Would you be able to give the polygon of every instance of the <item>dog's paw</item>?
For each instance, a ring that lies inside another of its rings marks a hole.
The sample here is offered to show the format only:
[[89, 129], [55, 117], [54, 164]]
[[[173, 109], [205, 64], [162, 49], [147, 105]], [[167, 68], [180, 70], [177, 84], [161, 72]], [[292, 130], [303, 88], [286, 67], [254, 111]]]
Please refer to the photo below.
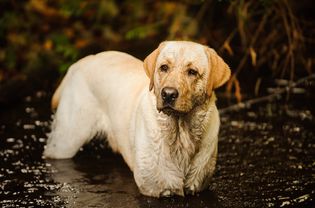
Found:
[[185, 186], [185, 194], [195, 195], [196, 193], [200, 191], [201, 187], [201, 183], [196, 179], [192, 180], [192, 177], [191, 179], [186, 181]]
[[198, 192], [198, 191], [195, 185], [191, 185], [190, 187], [185, 187], [185, 194], [190, 195], [196, 195], [194, 194]]
[[160, 193], [160, 197], [169, 197], [175, 195], [184, 196], [184, 190], [182, 189], [166, 189]]
[[160, 197], [169, 197], [173, 195], [171, 191], [172, 190], [166, 189], [168, 190], [165, 190], [160, 193]]

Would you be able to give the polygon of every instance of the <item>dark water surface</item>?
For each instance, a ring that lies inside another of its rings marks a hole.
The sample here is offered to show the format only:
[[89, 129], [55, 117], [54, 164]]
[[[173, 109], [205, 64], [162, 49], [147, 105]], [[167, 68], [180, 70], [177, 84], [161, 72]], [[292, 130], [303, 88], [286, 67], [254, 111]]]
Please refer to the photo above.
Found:
[[18, 104], [1, 109], [0, 120], [0, 207], [7, 207], [210, 207], [314, 207], [315, 193], [315, 137], [314, 100], [310, 101], [308, 96], [303, 96], [296, 102], [290, 102], [286, 105], [281, 101], [259, 104], [249, 109], [225, 114], [221, 116], [222, 124], [219, 142], [219, 153], [217, 170], [209, 189], [195, 196], [162, 198], [158, 199], [147, 197], [140, 195], [133, 178], [132, 174], [120, 156], [112, 153], [101, 140], [96, 140], [83, 148], [73, 159], [65, 160], [42, 160], [41, 155], [46, 139], [46, 134], [49, 130], [51, 115], [49, 104], [49, 96], [44, 92], [39, 91], [34, 95], [25, 98], [23, 103]]

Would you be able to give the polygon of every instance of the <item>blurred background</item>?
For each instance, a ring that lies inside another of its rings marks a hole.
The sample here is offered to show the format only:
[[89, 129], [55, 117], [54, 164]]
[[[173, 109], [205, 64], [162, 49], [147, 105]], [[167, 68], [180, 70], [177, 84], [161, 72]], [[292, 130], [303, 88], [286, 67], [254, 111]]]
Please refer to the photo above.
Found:
[[[315, 197], [315, 116], [315, 71], [315, 2], [310, 0], [182, 0], [175, 1], [155, 0], [0, 0], [0, 203], [0, 207], [184, 207], [314, 207]], [[84, 56], [107, 50], [121, 50], [143, 59], [164, 40], [190, 40], [213, 47], [229, 65], [232, 71], [231, 80], [217, 91], [221, 123], [217, 169], [209, 189], [195, 196], [152, 199], [140, 195], [130, 171], [121, 158], [109, 151], [104, 140], [95, 140], [83, 147], [73, 159], [52, 161], [42, 159], [42, 153], [51, 124], [50, 97], [71, 64]]]
[[315, 31], [314, 13], [315, 5], [309, 0], [259, 0], [255, 1], [237, 0], [183, 0], [179, 1], [149, 0], [106, 0], [102, 1], [92, 0], [87, 1], [81, 0], [27, 0], [23, 1], [13, 0], [1, 0], [0, 5], [0, 103], [5, 105], [18, 100], [37, 88], [45, 89], [49, 91], [53, 90], [62, 76], [73, 62], [87, 55], [106, 50], [119, 50], [127, 52], [142, 59], [154, 49], [162, 40], [190, 40], [208, 45], [216, 50], [231, 67], [233, 76], [223, 91], [233, 99], [239, 102], [247, 96], [259, 96], [271, 82], [277, 79], [281, 79], [288, 83], [311, 74], [315, 61], [314, 53]]

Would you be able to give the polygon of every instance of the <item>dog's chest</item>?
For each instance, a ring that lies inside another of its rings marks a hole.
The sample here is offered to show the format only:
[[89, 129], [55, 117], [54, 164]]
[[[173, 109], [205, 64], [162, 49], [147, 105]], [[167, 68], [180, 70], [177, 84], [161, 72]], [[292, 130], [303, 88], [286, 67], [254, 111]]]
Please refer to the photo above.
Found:
[[197, 125], [194, 121], [189, 120], [180, 118], [180, 119], [170, 122], [164, 125], [164, 129], [163, 134], [164, 140], [168, 148], [170, 158], [173, 162], [176, 167], [181, 173], [184, 177], [188, 173], [190, 166], [192, 160], [193, 160], [199, 149], [200, 140], [202, 139], [202, 130], [203, 128], [201, 124]]

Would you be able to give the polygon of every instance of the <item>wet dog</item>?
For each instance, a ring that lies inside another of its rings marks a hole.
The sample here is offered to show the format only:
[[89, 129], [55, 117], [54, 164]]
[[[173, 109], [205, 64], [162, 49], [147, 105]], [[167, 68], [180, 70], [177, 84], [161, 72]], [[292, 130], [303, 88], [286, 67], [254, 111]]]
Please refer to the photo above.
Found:
[[162, 43], [143, 62], [125, 53], [112, 51], [104, 52], [83, 58], [70, 67], [65, 77], [53, 96], [52, 106], [57, 109], [44, 153], [44, 157], [57, 159], [73, 157], [82, 145], [88, 142], [99, 132], [105, 133], [108, 142], [113, 151], [120, 153], [134, 174], [135, 181], [142, 194], [156, 197], [198, 192], [207, 187], [215, 168], [217, 153], [217, 144], [220, 121], [218, 111], [215, 104], [216, 97], [213, 90], [226, 82], [230, 76], [230, 69], [214, 50], [204, 45], [186, 41], [167, 41]]

